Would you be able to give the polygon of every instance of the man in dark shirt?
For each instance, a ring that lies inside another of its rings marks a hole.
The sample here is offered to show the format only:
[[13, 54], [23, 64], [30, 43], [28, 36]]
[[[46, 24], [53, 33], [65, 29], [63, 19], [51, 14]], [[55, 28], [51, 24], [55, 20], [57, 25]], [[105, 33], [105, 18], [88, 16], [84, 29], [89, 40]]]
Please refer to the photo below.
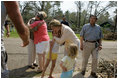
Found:
[[9, 37], [10, 35], [9, 24], [10, 21], [8, 20], [6, 20], [4, 25], [6, 30], [6, 36]]
[[63, 17], [63, 21], [61, 21], [61, 24], [65, 24], [65, 25], [69, 26], [69, 23], [67, 22], [65, 17]]

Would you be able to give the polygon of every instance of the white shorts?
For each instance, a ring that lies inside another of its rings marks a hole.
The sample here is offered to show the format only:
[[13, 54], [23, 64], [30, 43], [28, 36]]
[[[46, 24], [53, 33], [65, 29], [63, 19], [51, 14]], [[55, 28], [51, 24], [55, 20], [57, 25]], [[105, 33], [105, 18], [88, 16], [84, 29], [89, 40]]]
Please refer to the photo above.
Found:
[[37, 44], [36, 45], [36, 53], [43, 54], [44, 52], [48, 52], [49, 50], [49, 41], [45, 41], [41, 42]]

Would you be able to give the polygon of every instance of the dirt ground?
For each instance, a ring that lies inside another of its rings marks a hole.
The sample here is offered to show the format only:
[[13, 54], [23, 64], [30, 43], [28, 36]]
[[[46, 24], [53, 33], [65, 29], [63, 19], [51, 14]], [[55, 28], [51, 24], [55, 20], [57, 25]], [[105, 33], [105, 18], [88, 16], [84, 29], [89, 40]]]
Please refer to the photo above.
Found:
[[[4, 38], [5, 47], [8, 53], [8, 68], [10, 71], [10, 78], [27, 78], [40, 77], [41, 74], [40, 74], [36, 72], [37, 68], [33, 69], [28, 69], [27, 65], [28, 63], [28, 56], [27, 47], [24, 47], [24, 48], [20, 46], [22, 44], [21, 39], [17, 38]], [[103, 41], [103, 48], [99, 53], [99, 60], [100, 62], [101, 58], [105, 58], [104, 59], [109, 61], [116, 60], [117, 62], [117, 41]], [[61, 60], [63, 56], [63, 47], [60, 47], [60, 52], [62, 53], [59, 53], [55, 69], [54, 68], [54, 72], [53, 72], [55, 77], [59, 77], [62, 70], [61, 69], [59, 65]], [[78, 54], [77, 62], [74, 75], [75, 75], [76, 78], [77, 73], [78, 75], [81, 69], [82, 57], [82, 53], [83, 52], [79, 51], [79, 56]], [[88, 66], [85, 77], [90, 77], [89, 74], [90, 76], [91, 66], [90, 68], [91, 64], [91, 58], [90, 56]], [[51, 64], [50, 65], [47, 69], [46, 73], [46, 77], [49, 73], [50, 68]], [[80, 78], [83, 78], [81, 75]]]

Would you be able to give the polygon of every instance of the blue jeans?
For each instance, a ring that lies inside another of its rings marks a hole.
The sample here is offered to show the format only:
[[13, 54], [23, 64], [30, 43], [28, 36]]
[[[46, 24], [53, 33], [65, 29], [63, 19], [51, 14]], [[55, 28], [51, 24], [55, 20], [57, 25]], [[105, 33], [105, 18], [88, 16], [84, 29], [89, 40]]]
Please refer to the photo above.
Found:
[[62, 72], [62, 73], [60, 77], [63, 78], [72, 78], [73, 70], [70, 70], [66, 72]]

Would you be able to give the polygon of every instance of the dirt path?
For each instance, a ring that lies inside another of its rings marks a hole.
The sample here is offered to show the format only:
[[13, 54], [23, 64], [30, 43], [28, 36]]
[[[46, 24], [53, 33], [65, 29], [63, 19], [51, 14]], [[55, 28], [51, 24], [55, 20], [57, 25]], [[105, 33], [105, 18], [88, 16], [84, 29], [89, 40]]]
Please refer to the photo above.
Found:
[[[8, 67], [10, 71], [10, 77], [13, 78], [25, 78], [40, 77], [40, 74], [36, 72], [37, 69], [35, 68], [34, 70], [30, 69], [27, 68], [28, 55], [27, 48], [27, 47], [24, 48], [20, 47], [21, 43], [22, 43], [20, 39], [18, 38], [5, 38], [4, 40], [6, 49], [8, 53]], [[115, 41], [103, 41], [103, 49], [100, 51], [99, 56], [99, 62], [101, 58], [104, 58], [105, 60], [109, 60], [109, 61], [113, 60], [117, 60], [117, 42]], [[56, 66], [54, 70], [54, 73], [57, 74], [61, 72], [61, 68], [59, 66], [60, 60], [62, 59], [63, 55], [63, 53], [59, 53], [59, 56], [58, 57]], [[81, 67], [82, 57], [82, 56], [80, 51], [77, 61], [78, 59], [77, 64], [75, 69], [78, 73], [78, 70], [79, 68], [79, 72]], [[90, 76], [88, 74], [91, 72], [89, 72], [90, 70], [89, 68], [87, 72], [88, 73], [87, 75], [84, 76], [86, 77]], [[46, 74], [49, 74], [49, 70], [50, 68], [49, 66], [46, 72]], [[91, 57], [90, 57], [88, 66], [90, 65], [91, 61]], [[63, 50], [63, 48], [60, 49]], [[56, 76], [59, 77], [59, 76], [60, 75]]]

